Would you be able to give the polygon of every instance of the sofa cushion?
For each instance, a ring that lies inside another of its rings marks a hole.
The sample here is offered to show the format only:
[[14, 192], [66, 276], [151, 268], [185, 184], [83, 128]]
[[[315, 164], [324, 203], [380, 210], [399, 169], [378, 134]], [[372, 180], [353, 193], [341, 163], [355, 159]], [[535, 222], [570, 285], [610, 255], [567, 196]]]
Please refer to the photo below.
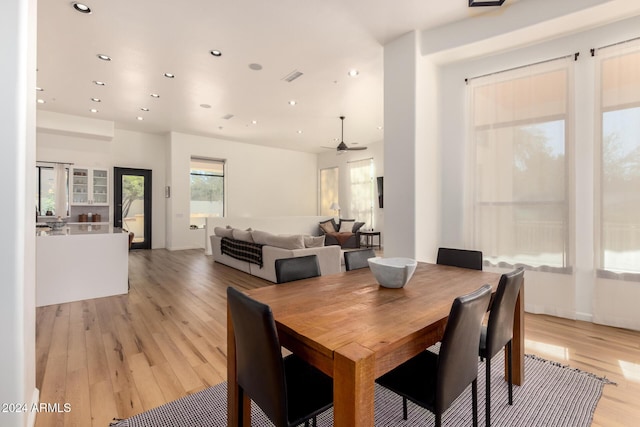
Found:
[[337, 232], [338, 228], [333, 218], [330, 219], [325, 221], [320, 222], [319, 225], [322, 230], [326, 233]]
[[237, 229], [233, 229], [232, 232], [232, 238], [236, 240], [239, 240], [253, 243], [254, 241], [252, 235], [252, 233], [250, 229], [246, 230]]
[[338, 231], [342, 233], [348, 232], [352, 232], [355, 221], [354, 219], [340, 219], [340, 223]]
[[267, 239], [268, 245], [285, 249], [293, 250], [294, 249], [304, 249], [304, 240], [302, 235], [273, 235]]
[[305, 248], [323, 247], [325, 243], [325, 237], [324, 235], [322, 236], [303, 236]]
[[267, 245], [269, 237], [273, 236], [273, 234], [271, 233], [259, 230], [255, 230], [253, 231], [252, 232], [252, 237], [254, 242], [260, 244]]
[[227, 228], [219, 227], [215, 227], [214, 230], [214, 234], [217, 236], [224, 237], [233, 238], [233, 229], [228, 227]]

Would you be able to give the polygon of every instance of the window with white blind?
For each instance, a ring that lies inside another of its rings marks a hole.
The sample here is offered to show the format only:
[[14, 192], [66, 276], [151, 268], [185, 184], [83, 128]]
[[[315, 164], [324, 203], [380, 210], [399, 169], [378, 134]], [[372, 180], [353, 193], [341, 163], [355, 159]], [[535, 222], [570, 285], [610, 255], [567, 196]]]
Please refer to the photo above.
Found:
[[220, 160], [198, 158], [192, 157], [190, 165], [190, 227], [204, 228], [207, 217], [224, 217], [224, 212], [225, 193], [224, 172], [225, 161]]
[[331, 168], [320, 169], [320, 189], [319, 212], [321, 216], [336, 216], [338, 212], [330, 207], [339, 206], [339, 167], [331, 167]]
[[362, 160], [349, 162], [350, 190], [350, 205], [349, 216], [357, 221], [365, 223], [364, 227], [368, 229], [374, 227], [374, 189], [375, 174], [373, 160], [372, 158]]
[[636, 279], [640, 279], [640, 43], [636, 42], [599, 49], [596, 56], [597, 62], [597, 87], [600, 131], [597, 136], [597, 160], [596, 221], [598, 232], [596, 238], [597, 267], [608, 272], [637, 274]]
[[572, 83], [571, 60], [565, 58], [472, 79], [468, 83], [469, 130], [470, 156], [467, 168], [469, 195], [466, 211], [468, 246], [483, 251], [485, 263], [502, 266], [524, 265], [533, 268], [561, 272], [569, 269], [569, 183], [568, 158], [570, 143], [569, 133], [571, 116], [570, 104]]

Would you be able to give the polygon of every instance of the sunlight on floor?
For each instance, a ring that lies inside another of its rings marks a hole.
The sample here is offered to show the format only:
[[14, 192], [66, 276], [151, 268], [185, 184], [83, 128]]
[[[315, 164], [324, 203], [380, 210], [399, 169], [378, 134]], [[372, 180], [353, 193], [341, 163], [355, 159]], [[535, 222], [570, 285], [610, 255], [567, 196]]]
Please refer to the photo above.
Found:
[[640, 383], [640, 364], [633, 363], [621, 360], [618, 360], [621, 369], [624, 376], [627, 380]]
[[525, 340], [525, 347], [527, 352], [532, 352], [537, 355], [550, 357], [556, 360], [569, 360], [569, 353], [568, 348], [537, 341], [529, 340]]

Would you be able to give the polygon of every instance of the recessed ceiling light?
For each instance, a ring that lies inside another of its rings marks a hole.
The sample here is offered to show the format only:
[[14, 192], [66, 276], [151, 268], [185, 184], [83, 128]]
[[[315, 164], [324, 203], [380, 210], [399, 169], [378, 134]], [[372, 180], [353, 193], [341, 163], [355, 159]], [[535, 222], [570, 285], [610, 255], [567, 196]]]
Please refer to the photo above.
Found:
[[258, 71], [263, 69], [262, 65], [257, 63], [251, 63], [250, 65], [249, 63], [249, 68], [253, 70]]
[[36, 87], [36, 91], [43, 91], [43, 88], [39, 87]]
[[164, 76], [168, 78], [174, 78], [175, 76], [174, 74], [170, 73], [164, 73]]
[[211, 108], [211, 105], [207, 104], [200, 104], [200, 107], [203, 108], [207, 109]]
[[106, 84], [105, 82], [99, 81], [93, 81], [94, 84], [100, 86], [105, 86]]
[[350, 71], [349, 69], [348, 75], [351, 77], [355, 77], [359, 75], [359, 71], [355, 69], [351, 69]]
[[101, 99], [99, 98], [91, 98], [91, 101], [96, 102], [101, 102]]
[[160, 95], [155, 93], [151, 93], [150, 96], [154, 98], [159, 98], [160, 96]]
[[97, 54], [96, 56], [100, 59], [104, 61], [111, 61], [111, 57], [107, 56], [109, 55], [101, 54]]
[[303, 130], [298, 130], [297, 132], [298, 134], [302, 134], [303, 132]]
[[377, 128], [378, 130], [382, 130], [383, 128], [383, 126], [378, 126]]
[[222, 54], [222, 52], [218, 50], [212, 50], [211, 49], [210, 54], [216, 57], [220, 57]]
[[146, 112], [150, 111], [149, 108], [143, 107], [141, 107], [140, 110]]
[[89, 14], [91, 13], [91, 9], [86, 5], [82, 3], [77, 2], [73, 2], [72, 5], [75, 10], [82, 13]]
[[96, 109], [92, 109], [94, 108], [90, 109], [90, 112], [92, 113], [96, 113], [99, 111]]
[[42, 99], [37, 99], [37, 103], [42, 104], [46, 103], [46, 101]]
[[290, 100], [289, 102], [288, 100], [288, 104], [292, 106], [294, 106], [298, 103], [294, 100]]
[[137, 120], [140, 121], [144, 120], [143, 117], [139, 116], [138, 115]]
[[258, 123], [257, 120], [252, 120], [252, 124], [255, 125]]

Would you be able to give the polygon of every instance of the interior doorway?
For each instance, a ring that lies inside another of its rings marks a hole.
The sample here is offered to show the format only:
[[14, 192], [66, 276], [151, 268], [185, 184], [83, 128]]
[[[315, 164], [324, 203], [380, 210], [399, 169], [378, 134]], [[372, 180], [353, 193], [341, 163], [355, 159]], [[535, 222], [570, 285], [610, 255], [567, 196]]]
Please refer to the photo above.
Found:
[[151, 249], [151, 236], [152, 176], [152, 170], [114, 167], [114, 225], [135, 233], [131, 249]]

